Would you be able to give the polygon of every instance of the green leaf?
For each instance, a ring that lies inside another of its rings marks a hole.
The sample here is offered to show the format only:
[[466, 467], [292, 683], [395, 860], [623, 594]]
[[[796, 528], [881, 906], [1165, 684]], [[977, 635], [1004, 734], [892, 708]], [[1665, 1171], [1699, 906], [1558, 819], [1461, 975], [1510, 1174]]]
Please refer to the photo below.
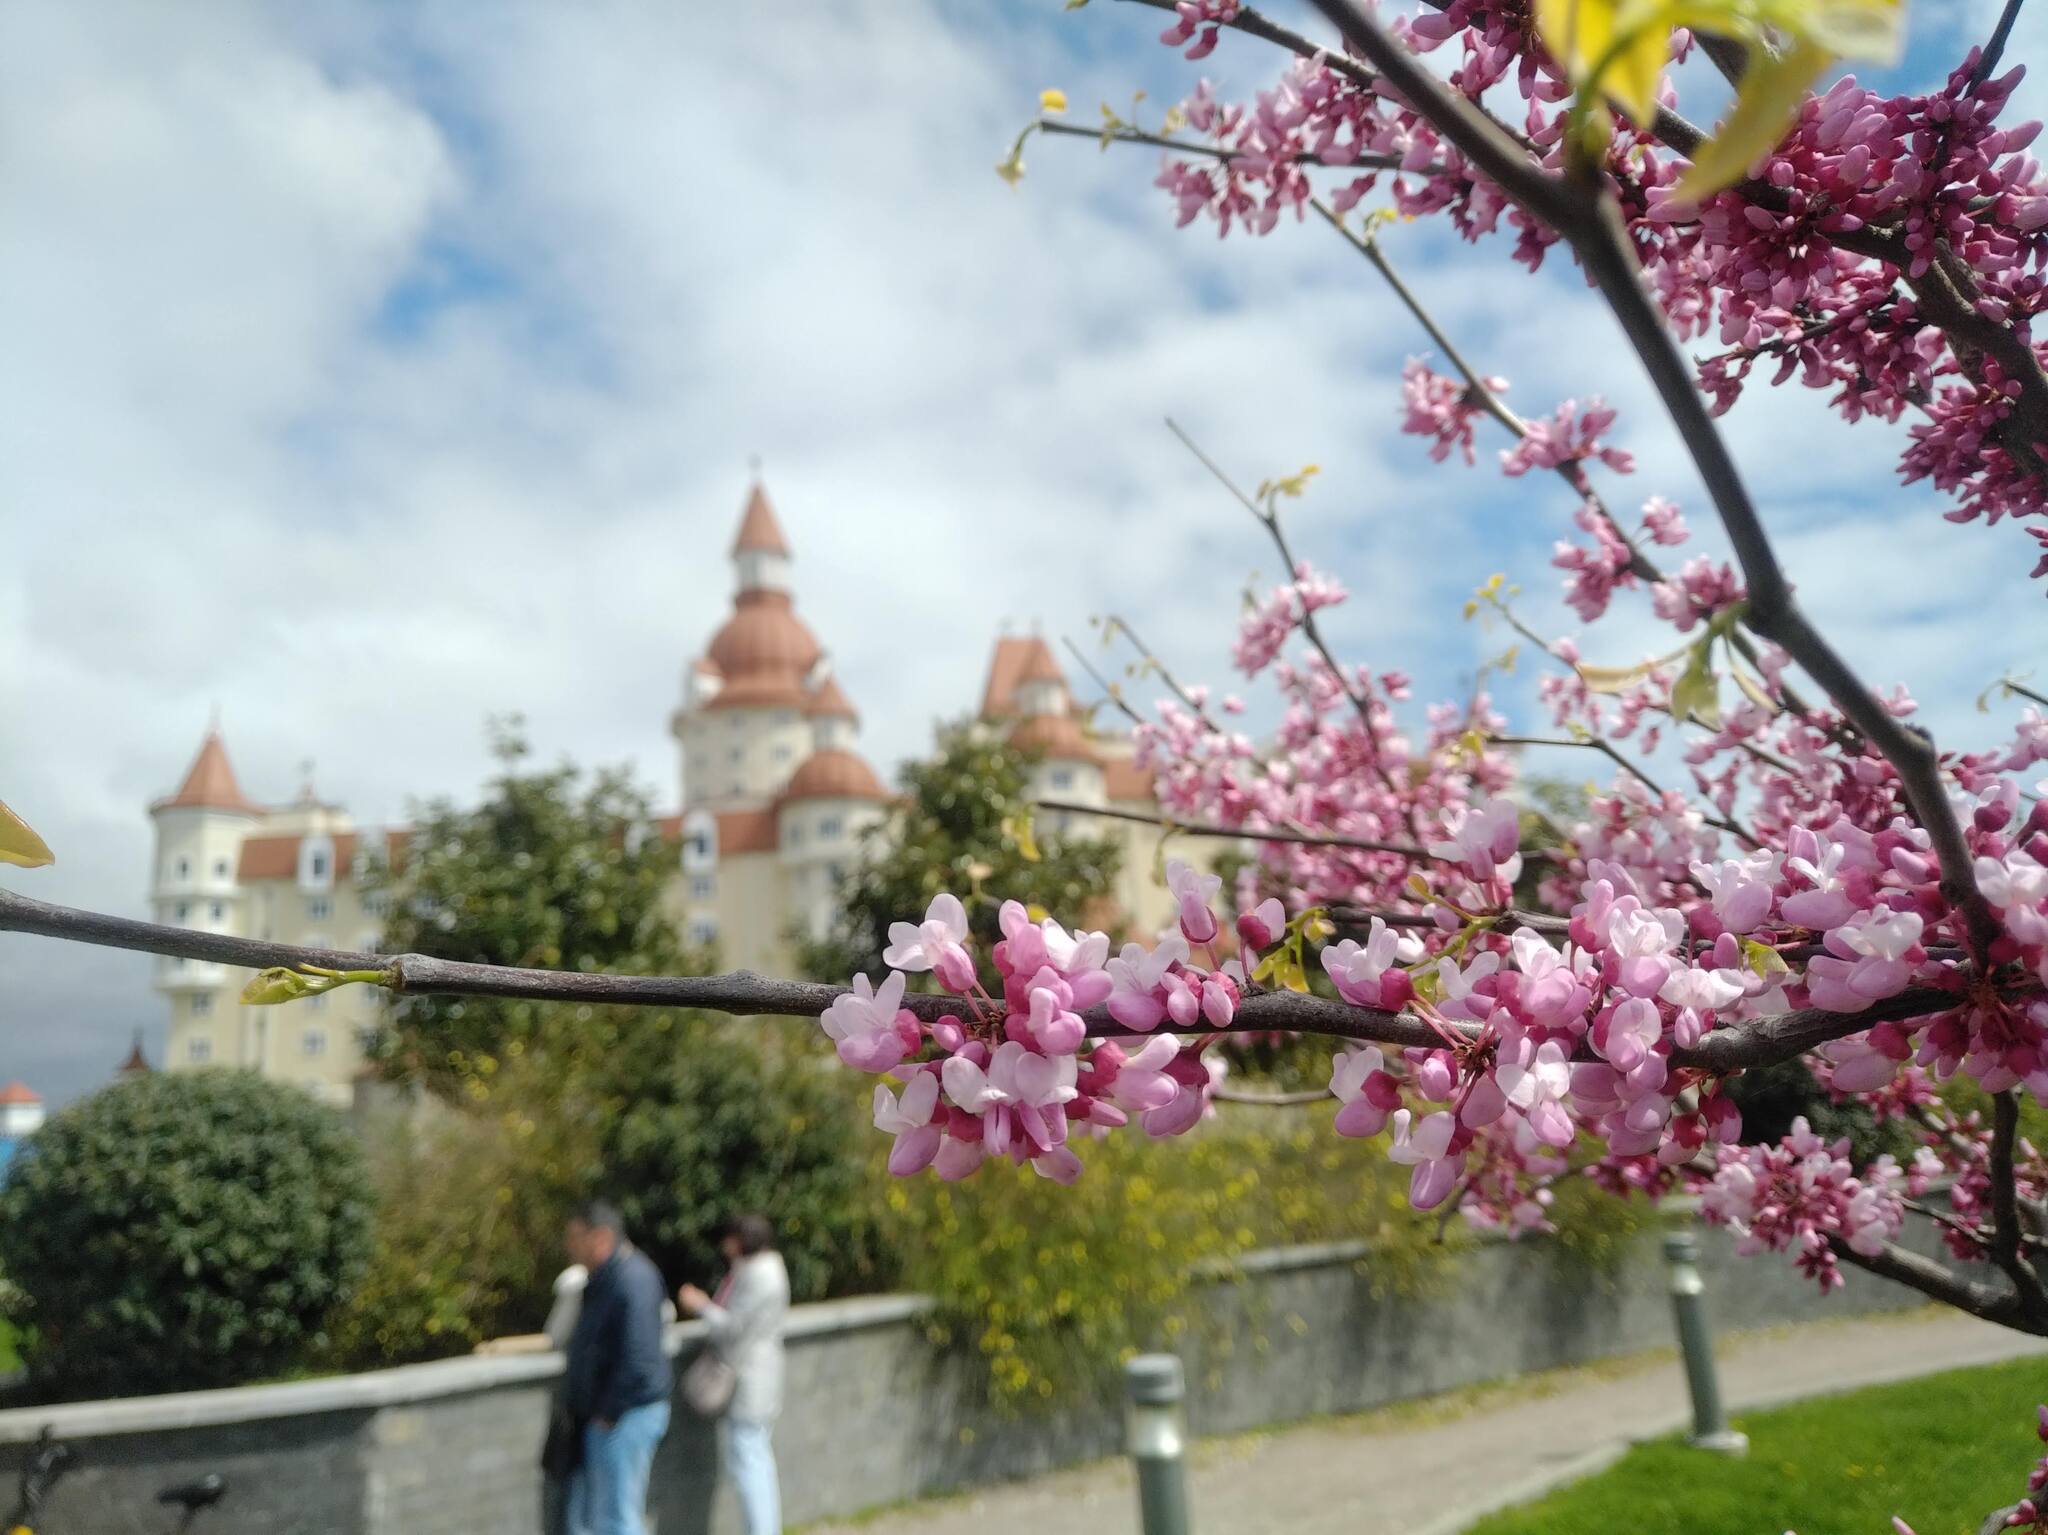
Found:
[[0, 802], [0, 863], [30, 868], [46, 866], [54, 862], [54, 856], [42, 839], [16, 814], [4, 802]]
[[1811, 85], [1831, 59], [1828, 48], [1803, 38], [1775, 57], [1762, 49], [1751, 49], [1750, 64], [1731, 112], [1696, 157], [1675, 190], [1679, 198], [1696, 203], [1741, 179], [1754, 161], [1776, 145]]
[[1718, 697], [1718, 676], [1711, 664], [1712, 646], [1717, 637], [1710, 629], [1693, 648], [1686, 668], [1672, 688], [1671, 711], [1677, 721], [1695, 720], [1709, 728], [1718, 729], [1721, 722]]

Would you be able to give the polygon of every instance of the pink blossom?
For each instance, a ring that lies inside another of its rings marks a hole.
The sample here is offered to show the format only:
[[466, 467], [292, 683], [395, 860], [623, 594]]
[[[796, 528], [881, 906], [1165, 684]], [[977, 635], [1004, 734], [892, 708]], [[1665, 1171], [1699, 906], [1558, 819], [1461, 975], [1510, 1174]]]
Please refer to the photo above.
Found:
[[1389, 1114], [1401, 1105], [1398, 1084], [1386, 1069], [1383, 1053], [1375, 1046], [1366, 1046], [1334, 1055], [1329, 1091], [1341, 1102], [1333, 1124], [1338, 1134], [1359, 1139], [1377, 1135], [1385, 1126]]
[[884, 962], [895, 969], [912, 972], [933, 971], [942, 985], [955, 992], [965, 993], [976, 984], [975, 966], [964, 944], [969, 931], [965, 908], [957, 897], [943, 891], [931, 900], [922, 923], [893, 922], [889, 929], [890, 947], [884, 952]]
[[877, 1084], [873, 1101], [873, 1117], [876, 1128], [896, 1138], [888, 1163], [889, 1171], [895, 1176], [909, 1176], [929, 1166], [942, 1148], [942, 1129], [932, 1120], [939, 1101], [940, 1077], [929, 1070], [916, 1073], [905, 1087], [901, 1103], [886, 1085]]
[[864, 973], [854, 978], [851, 991], [836, 998], [819, 1019], [825, 1033], [834, 1041], [840, 1059], [859, 1070], [886, 1073], [904, 1059], [917, 1045], [915, 1020], [899, 1009], [905, 989], [905, 976], [893, 970], [876, 990]]
[[1180, 859], [1168, 860], [1165, 873], [1168, 887], [1177, 904], [1180, 930], [1190, 944], [1207, 944], [1216, 938], [1219, 928], [1215, 914], [1209, 903], [1221, 886], [1221, 876], [1200, 874]]

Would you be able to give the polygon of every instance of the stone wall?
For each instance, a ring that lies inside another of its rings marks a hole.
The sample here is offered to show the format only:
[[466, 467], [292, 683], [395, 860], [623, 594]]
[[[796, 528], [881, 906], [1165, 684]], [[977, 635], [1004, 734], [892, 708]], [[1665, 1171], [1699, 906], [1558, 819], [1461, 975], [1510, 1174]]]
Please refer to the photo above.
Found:
[[[153, 1500], [161, 1486], [216, 1470], [229, 1482], [227, 1498], [194, 1524], [194, 1535], [523, 1535], [539, 1526], [538, 1449], [557, 1357], [467, 1358], [308, 1382], [0, 1412], [0, 1472], [10, 1489], [28, 1447], [46, 1422], [81, 1452], [80, 1469], [61, 1483], [45, 1514], [50, 1531], [151, 1535], [167, 1526]], [[1590, 1272], [1550, 1241], [1482, 1244], [1418, 1295], [1387, 1293], [1363, 1248], [1343, 1245], [1255, 1254], [1242, 1283], [1217, 1284], [1187, 1345], [1193, 1430], [1213, 1435], [1372, 1406], [1500, 1377], [1668, 1345], [1672, 1334], [1661, 1258], [1653, 1241], [1637, 1241], [1608, 1273]], [[795, 1523], [1117, 1453], [1120, 1428], [1115, 1403], [1021, 1425], [994, 1418], [962, 1364], [926, 1343], [917, 1297], [885, 1296], [797, 1307], [789, 1333], [789, 1405], [776, 1433], [789, 1522]], [[1734, 1259], [1724, 1233], [1705, 1231], [1702, 1246], [1710, 1312], [1724, 1331], [1914, 1306], [1918, 1296], [1852, 1271], [1847, 1288], [1825, 1299], [1781, 1257]], [[716, 1495], [716, 1435], [679, 1405], [653, 1477], [660, 1535], [724, 1535], [738, 1528], [728, 1493]], [[681, 1358], [699, 1346], [700, 1330], [686, 1323], [670, 1339]]]

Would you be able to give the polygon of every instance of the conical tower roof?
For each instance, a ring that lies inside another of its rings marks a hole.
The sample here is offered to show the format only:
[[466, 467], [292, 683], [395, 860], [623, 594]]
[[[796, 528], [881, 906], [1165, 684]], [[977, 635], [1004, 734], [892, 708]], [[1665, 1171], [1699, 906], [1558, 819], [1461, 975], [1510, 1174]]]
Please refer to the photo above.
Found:
[[744, 552], [764, 552], [790, 558], [792, 552], [781, 527], [760, 483], [756, 482], [751, 488], [731, 553], [735, 556]]
[[218, 728], [210, 728], [179, 789], [171, 796], [158, 802], [152, 809], [197, 808], [225, 810], [256, 814], [260, 809], [244, 795], [234, 773]]

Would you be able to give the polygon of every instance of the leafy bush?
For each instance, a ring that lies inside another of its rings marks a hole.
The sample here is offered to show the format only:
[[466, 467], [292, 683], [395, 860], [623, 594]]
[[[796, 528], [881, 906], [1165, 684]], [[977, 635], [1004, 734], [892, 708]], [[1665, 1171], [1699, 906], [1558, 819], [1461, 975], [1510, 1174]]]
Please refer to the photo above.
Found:
[[885, 1288], [895, 1278], [878, 1245], [860, 1104], [854, 1095], [866, 1088], [819, 1050], [782, 1050], [749, 1037], [758, 1024], [697, 1025], [663, 1053], [636, 1056], [631, 1082], [620, 1081], [615, 1102], [602, 1112], [593, 1191], [618, 1203], [634, 1239], [672, 1282], [689, 1279], [706, 1284], [725, 1267], [718, 1246], [726, 1224], [737, 1214], [759, 1209], [773, 1220], [797, 1301]]
[[362, 1157], [339, 1116], [298, 1090], [242, 1073], [208, 1072], [130, 1077], [58, 1113], [27, 1143], [0, 1193], [0, 1265], [27, 1299], [28, 1364], [42, 1393], [76, 1397], [222, 1386], [278, 1374], [298, 1364], [362, 1272], [370, 1245], [370, 1202]]
[[1367, 1271], [1378, 1286], [1412, 1294], [1441, 1274], [1452, 1249], [1437, 1241], [1437, 1223], [1408, 1209], [1405, 1177], [1394, 1178], [1376, 1149], [1338, 1141], [1329, 1131], [1329, 1108], [1301, 1110], [1226, 1109], [1216, 1125], [1172, 1143], [1117, 1133], [1089, 1147], [1087, 1173], [1070, 1189], [996, 1161], [959, 1185], [928, 1179], [892, 1181], [885, 1192], [909, 1287], [932, 1295], [937, 1306], [928, 1327], [933, 1343], [965, 1350], [985, 1368], [988, 1397], [997, 1408], [1022, 1414], [1085, 1393], [1107, 1398], [1123, 1360], [1150, 1346], [1173, 1347], [1192, 1331], [1216, 1354], [1247, 1340], [1204, 1335], [1204, 1285], [1233, 1277], [1237, 1260], [1255, 1248], [1362, 1237], [1372, 1245]]

